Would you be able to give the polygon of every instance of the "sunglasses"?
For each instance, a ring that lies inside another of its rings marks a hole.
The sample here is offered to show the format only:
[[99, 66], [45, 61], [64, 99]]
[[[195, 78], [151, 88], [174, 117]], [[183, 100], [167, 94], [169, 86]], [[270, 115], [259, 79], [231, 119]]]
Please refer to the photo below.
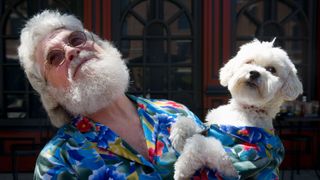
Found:
[[[60, 48], [58, 49], [53, 49], [49, 51], [46, 57], [46, 62], [44, 63], [54, 67], [57, 67], [63, 64], [65, 60], [65, 52], [64, 48]], [[67, 37], [67, 41], [66, 45], [71, 47], [75, 47], [77, 48], [81, 47], [87, 42], [87, 38], [84, 32], [80, 31], [74, 31]]]

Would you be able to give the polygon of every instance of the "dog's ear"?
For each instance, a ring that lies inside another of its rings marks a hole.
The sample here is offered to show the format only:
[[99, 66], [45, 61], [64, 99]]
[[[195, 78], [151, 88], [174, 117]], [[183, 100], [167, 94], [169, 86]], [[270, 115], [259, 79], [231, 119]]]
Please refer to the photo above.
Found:
[[233, 71], [236, 60], [234, 57], [233, 59], [229, 60], [220, 70], [219, 76], [220, 78], [220, 84], [225, 87], [228, 86], [228, 82], [231, 78], [232, 77], [234, 72]]
[[293, 64], [290, 66], [292, 67], [288, 75], [288, 77], [285, 81], [281, 91], [282, 91], [282, 93], [284, 100], [291, 101], [295, 99], [301, 94], [303, 93], [303, 88], [302, 84], [297, 75], [296, 70]]

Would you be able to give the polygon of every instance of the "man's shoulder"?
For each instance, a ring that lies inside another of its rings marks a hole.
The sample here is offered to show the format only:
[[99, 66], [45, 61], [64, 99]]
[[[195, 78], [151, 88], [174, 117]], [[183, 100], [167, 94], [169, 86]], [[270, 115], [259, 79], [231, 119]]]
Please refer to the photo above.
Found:
[[63, 153], [61, 152], [67, 151], [71, 148], [75, 148], [78, 146], [82, 146], [85, 141], [85, 139], [81, 133], [75, 128], [69, 124], [68, 124], [58, 129], [57, 133], [51, 138], [51, 139], [43, 148], [40, 153], [40, 156], [53, 156], [57, 153]]
[[81, 177], [85, 177], [88, 175], [87, 172], [90, 172], [104, 166], [104, 162], [93, 144], [89, 141], [75, 128], [71, 125], [65, 125], [59, 129], [55, 136], [47, 143], [41, 151], [37, 159], [35, 170], [35, 176], [40, 177], [44, 175], [48, 175], [50, 177], [59, 177], [63, 172], [63, 177], [70, 174], [70, 177], [75, 177], [75, 175]]

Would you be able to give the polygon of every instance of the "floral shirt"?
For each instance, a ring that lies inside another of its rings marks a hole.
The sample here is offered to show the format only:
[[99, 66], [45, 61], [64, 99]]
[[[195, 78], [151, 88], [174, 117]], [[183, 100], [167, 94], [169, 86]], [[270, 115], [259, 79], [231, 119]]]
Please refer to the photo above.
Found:
[[[274, 134], [273, 130], [269, 130], [255, 127], [238, 127], [227, 125], [220, 125], [212, 124], [208, 130], [208, 136], [217, 138], [222, 144], [226, 152], [229, 156], [235, 168], [239, 174], [239, 177], [234, 179], [255, 179], [262, 180], [266, 179], [270, 180], [279, 179], [279, 167], [284, 157], [284, 148], [282, 143], [279, 137]], [[206, 169], [197, 173], [198, 179], [231, 179], [233, 178], [223, 177], [219, 172], [207, 171]]]
[[175, 102], [166, 100], [155, 100], [145, 99], [133, 96], [128, 96], [132, 101], [136, 103], [138, 115], [139, 115], [143, 129], [149, 154], [148, 159], [139, 154], [114, 132], [105, 125], [98, 123], [80, 115], [76, 117], [68, 124], [59, 129], [57, 133], [47, 145], [42, 150], [37, 160], [34, 175], [34, 179], [172, 179], [174, 171], [173, 165], [177, 158], [178, 154], [173, 148], [169, 140], [169, 135], [171, 126], [179, 116], [186, 116], [192, 118], [203, 128], [201, 121], [190, 111], [184, 106]]

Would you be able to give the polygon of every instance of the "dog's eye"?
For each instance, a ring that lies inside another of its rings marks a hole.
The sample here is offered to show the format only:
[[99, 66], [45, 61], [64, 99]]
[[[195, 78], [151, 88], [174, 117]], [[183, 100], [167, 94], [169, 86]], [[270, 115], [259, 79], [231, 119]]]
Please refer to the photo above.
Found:
[[248, 60], [244, 63], [247, 64], [251, 64], [255, 61], [253, 60]]
[[267, 66], [265, 69], [273, 74], [277, 73], [276, 72], [276, 69], [272, 66]]

